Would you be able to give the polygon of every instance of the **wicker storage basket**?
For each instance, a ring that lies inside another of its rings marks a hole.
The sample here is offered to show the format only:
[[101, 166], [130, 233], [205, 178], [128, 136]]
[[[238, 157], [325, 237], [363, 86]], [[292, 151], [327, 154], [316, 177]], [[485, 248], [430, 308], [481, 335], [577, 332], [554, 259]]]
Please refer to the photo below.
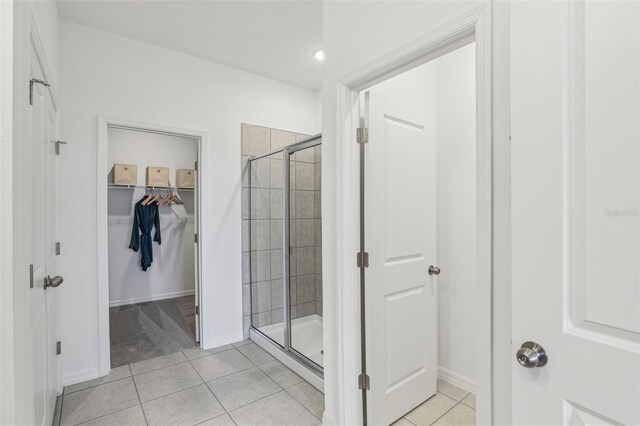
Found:
[[195, 170], [191, 169], [177, 169], [176, 172], [176, 186], [179, 188], [194, 188], [195, 184]]
[[137, 165], [119, 164], [114, 164], [113, 183], [117, 185], [137, 185]]
[[146, 182], [147, 186], [169, 187], [169, 168], [153, 166], [149, 166], [146, 170]]

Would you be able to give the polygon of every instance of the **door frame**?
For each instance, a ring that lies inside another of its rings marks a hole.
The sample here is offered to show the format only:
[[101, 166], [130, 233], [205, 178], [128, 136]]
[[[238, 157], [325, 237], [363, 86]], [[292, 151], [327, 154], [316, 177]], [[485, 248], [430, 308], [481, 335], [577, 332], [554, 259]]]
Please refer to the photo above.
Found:
[[[494, 190], [494, 176], [510, 176], [509, 163], [495, 146], [494, 136], [492, 31], [493, 3], [487, 2], [476, 9], [451, 21], [439, 28], [339, 79], [337, 86], [338, 108], [337, 139], [338, 143], [337, 158], [338, 187], [336, 200], [338, 245], [336, 326], [337, 340], [341, 349], [338, 353], [338, 384], [342, 399], [342, 422], [349, 424], [363, 424], [363, 406], [362, 391], [358, 390], [357, 379], [361, 371], [360, 269], [355, 267], [355, 260], [360, 244], [360, 150], [355, 138], [357, 128], [361, 126], [359, 98], [362, 91], [374, 85], [425, 63], [474, 41], [476, 45], [476, 88], [477, 152], [476, 156], [477, 176], [477, 295], [478, 317], [476, 333], [477, 383], [477, 424], [493, 424], [496, 407], [493, 400], [494, 380], [499, 376], [501, 384], [510, 379], [510, 364], [494, 369], [494, 348], [497, 342], [510, 346], [510, 335], [506, 333], [494, 333], [494, 303], [509, 304], [510, 298], [495, 298], [495, 258], [501, 259], [500, 269], [508, 268], [508, 243], [504, 242], [503, 232], [508, 232], [509, 223], [495, 219], [496, 209], [500, 210], [499, 218], [503, 218], [510, 202], [508, 193]], [[508, 315], [501, 315], [500, 320], [510, 322], [510, 313], [506, 305]]]
[[[195, 205], [195, 233], [202, 236], [202, 204], [201, 199], [203, 178], [202, 173], [202, 159], [206, 144], [206, 132], [158, 124], [143, 123], [127, 120], [97, 116], [98, 133], [97, 142], [96, 184], [97, 228], [96, 238], [97, 252], [98, 334], [99, 356], [99, 377], [108, 374], [111, 368], [110, 351], [109, 310], [108, 214], [108, 175], [103, 172], [109, 168], [108, 159], [108, 131], [109, 127], [154, 133], [172, 136], [192, 138], [196, 140], [198, 169], [196, 174]], [[200, 237], [196, 247], [196, 257], [195, 261], [197, 266], [195, 289], [199, 307], [198, 325], [200, 332], [200, 338], [199, 347], [203, 346], [203, 326], [207, 310], [202, 304], [202, 250]]]

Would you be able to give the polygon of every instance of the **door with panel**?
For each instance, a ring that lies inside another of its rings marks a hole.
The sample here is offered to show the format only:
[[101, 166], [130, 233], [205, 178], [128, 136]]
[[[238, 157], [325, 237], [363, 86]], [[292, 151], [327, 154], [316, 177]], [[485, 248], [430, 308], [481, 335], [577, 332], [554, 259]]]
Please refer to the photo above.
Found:
[[31, 50], [30, 71], [31, 84], [28, 140], [25, 149], [24, 179], [26, 195], [25, 199], [27, 215], [26, 227], [28, 257], [30, 262], [29, 317], [29, 354], [30, 358], [34, 424], [47, 425], [52, 422], [59, 382], [57, 351], [57, 300], [55, 289], [63, 280], [56, 276], [56, 266], [56, 153], [57, 113], [48, 88], [43, 84], [44, 76], [35, 48]]
[[364, 96], [365, 126], [369, 128], [368, 141], [365, 145], [365, 196], [364, 211], [365, 245], [370, 263], [366, 271], [366, 324], [367, 368], [370, 378], [370, 390], [368, 394], [368, 423], [374, 425], [390, 424], [436, 393], [436, 330], [437, 277], [428, 273], [429, 265], [437, 265], [436, 228], [436, 172], [435, 119], [428, 112], [417, 109], [370, 89]]
[[563, 2], [515, 2], [511, 4], [512, 176], [512, 350], [516, 353], [527, 340], [540, 344], [549, 355], [545, 365], [534, 351], [521, 351], [513, 361], [513, 423], [539, 425], [640, 424], [640, 191], [640, 2], [567, 1]]

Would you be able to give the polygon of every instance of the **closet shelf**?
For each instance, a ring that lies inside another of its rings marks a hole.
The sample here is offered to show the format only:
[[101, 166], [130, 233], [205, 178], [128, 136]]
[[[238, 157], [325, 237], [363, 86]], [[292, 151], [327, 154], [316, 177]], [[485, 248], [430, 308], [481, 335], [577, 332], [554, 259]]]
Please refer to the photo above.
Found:
[[190, 191], [194, 191], [194, 188], [187, 188], [171, 187], [157, 186], [135, 185], [127, 185], [107, 184], [108, 188], [121, 189], [142, 189], [163, 190], [167, 190]]

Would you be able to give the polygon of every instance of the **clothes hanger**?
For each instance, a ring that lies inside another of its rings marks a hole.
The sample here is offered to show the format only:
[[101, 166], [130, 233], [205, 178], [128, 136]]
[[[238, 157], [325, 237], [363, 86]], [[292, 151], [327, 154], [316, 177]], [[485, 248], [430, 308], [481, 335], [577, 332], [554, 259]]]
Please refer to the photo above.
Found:
[[[146, 195], [145, 193], [145, 198], [143, 200], [141, 204], [146, 206], [149, 202], [152, 196], [152, 194], [148, 193]], [[145, 191], [148, 191], [148, 189], [145, 189]]]

